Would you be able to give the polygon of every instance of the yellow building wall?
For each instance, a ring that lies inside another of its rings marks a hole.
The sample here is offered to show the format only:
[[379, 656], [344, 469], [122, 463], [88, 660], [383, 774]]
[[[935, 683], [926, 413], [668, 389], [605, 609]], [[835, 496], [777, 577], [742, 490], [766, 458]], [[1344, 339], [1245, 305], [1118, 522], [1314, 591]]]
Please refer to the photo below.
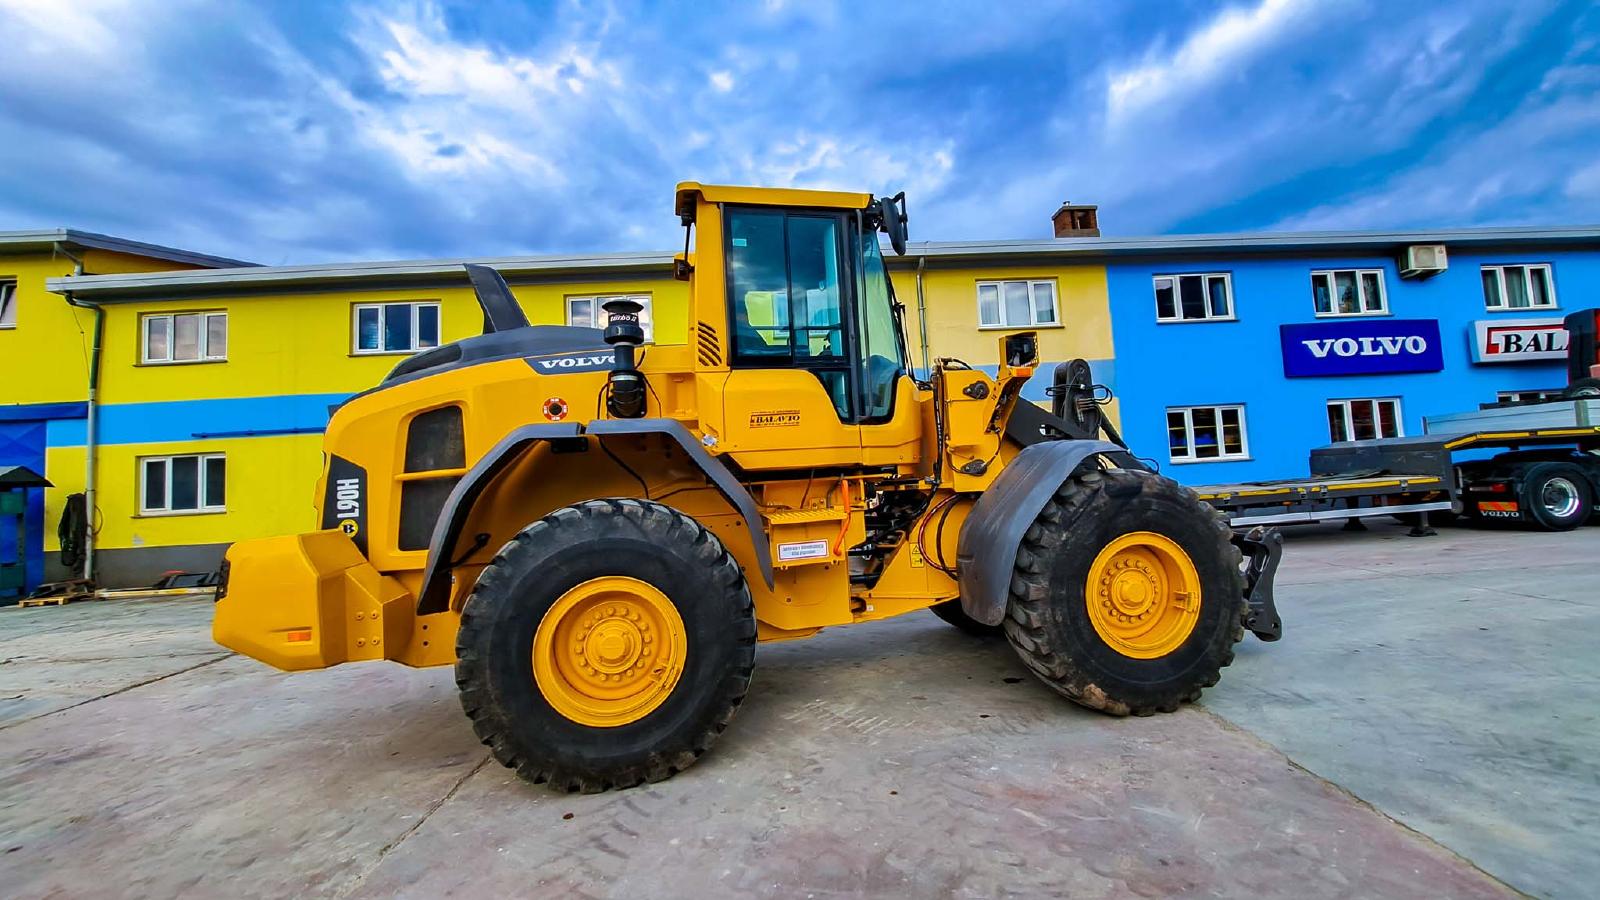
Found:
[[[45, 290], [45, 279], [72, 275], [75, 263], [65, 256], [46, 253], [0, 255], [0, 279], [16, 279], [16, 328], [0, 328], [0, 404], [21, 404], [81, 402], [87, 399], [88, 356], [92, 341], [93, 312], [70, 306], [62, 296]], [[90, 250], [82, 254], [86, 274], [162, 271], [195, 268], [167, 261], [113, 252]]]
[[[439, 301], [441, 338], [445, 343], [482, 333], [482, 314], [469, 287], [456, 288], [359, 291], [120, 303], [109, 305], [101, 398], [107, 404], [224, 398], [360, 392], [377, 384], [406, 354], [358, 354], [353, 351], [353, 306], [370, 303]], [[684, 344], [687, 334], [687, 284], [667, 279], [598, 282], [518, 285], [512, 290], [533, 324], [566, 324], [566, 298], [604, 293], [638, 293], [650, 295], [656, 343]], [[146, 314], [214, 310], [228, 313], [227, 361], [141, 365], [140, 320]]]
[[[97, 507], [101, 510], [98, 546], [104, 549], [181, 546], [218, 543], [315, 529], [315, 484], [321, 469], [321, 434], [309, 434], [146, 443], [102, 445], [99, 450]], [[138, 462], [141, 457], [188, 453], [224, 453], [226, 457], [226, 512], [140, 516]], [[66, 494], [83, 491], [84, 446], [48, 448], [46, 460], [56, 486], [46, 492], [46, 508], [60, 511]], [[51, 528], [45, 535], [46, 552], [59, 550], [59, 541]]]
[[[1088, 359], [1099, 377], [1112, 375], [1112, 361], [1115, 357], [1106, 271], [1104, 265], [1037, 265], [1022, 267], [925, 268], [922, 279], [929, 353], [932, 358], [951, 357], [990, 371], [999, 363], [999, 340], [1007, 334], [1031, 329], [1038, 333], [1040, 366], [1023, 395], [1040, 402], [1055, 364], [1077, 358]], [[986, 328], [979, 326], [977, 283], [983, 280], [1055, 280], [1059, 325]], [[907, 308], [907, 329], [914, 366], [927, 367], [920, 349], [916, 270], [895, 270], [892, 274], [896, 295]], [[1115, 423], [1120, 422], [1118, 405], [1114, 399], [1105, 409]]]
[[[997, 343], [1003, 334], [1026, 330], [1038, 331], [1041, 361], [1057, 362], [1079, 357], [1093, 360], [1113, 358], [1111, 321], [1105, 268], [1101, 265], [926, 269], [923, 274], [923, 288], [930, 353], [934, 357], [956, 357], [974, 366], [998, 364]], [[984, 280], [1029, 280], [1048, 279], [1056, 282], [1060, 325], [995, 328], [979, 328], [977, 283]], [[893, 274], [896, 296], [908, 307], [908, 327], [913, 359], [919, 368], [927, 365], [918, 346], [916, 271], [897, 270]]]
[[[194, 438], [186, 435], [222, 428], [206, 420], [207, 412], [226, 408], [230, 400], [358, 393], [375, 385], [407, 354], [357, 354], [353, 352], [353, 306], [367, 303], [433, 301], [441, 303], [441, 340], [452, 341], [481, 333], [483, 316], [469, 287], [445, 289], [355, 291], [108, 303], [102, 375], [102, 427], [98, 463], [99, 548], [118, 549], [219, 543], [314, 529], [314, 488], [321, 469], [321, 434]], [[138, 460], [143, 456], [219, 452], [227, 456], [226, 512], [139, 516]], [[565, 324], [567, 298], [622, 293], [650, 295], [656, 344], [684, 343], [687, 335], [687, 284], [664, 278], [517, 285], [512, 290], [533, 324]], [[228, 345], [226, 361], [151, 365], [141, 364], [140, 319], [150, 313], [223, 310], [228, 314]], [[56, 522], [67, 494], [83, 490], [85, 463], [83, 446], [54, 446], [47, 451], [47, 464], [56, 487], [46, 494], [47, 521]], [[142, 427], [170, 439], [125, 441], [129, 413]], [[47, 550], [59, 549], [54, 533], [46, 535]]]
[[[137, 437], [121, 442], [103, 430], [99, 464], [99, 547], [110, 549], [214, 544], [314, 528], [314, 491], [321, 468], [320, 434], [196, 439], [185, 436], [209, 429], [194, 417], [216, 407], [180, 405], [185, 401], [227, 402], [234, 399], [347, 394], [373, 387], [404, 354], [353, 354], [352, 306], [363, 303], [439, 301], [444, 342], [480, 333], [483, 318], [468, 286], [449, 288], [246, 295], [195, 300], [157, 300], [109, 304], [101, 395], [109, 422], [118, 407], [151, 422], [160, 439]], [[1056, 281], [1060, 326], [1038, 328], [1041, 360], [1049, 364], [1079, 357], [1102, 362], [1114, 358], [1104, 266], [1048, 266], [927, 269], [922, 277], [931, 355], [957, 357], [979, 368], [998, 363], [997, 343], [1002, 334], [1023, 329], [979, 329], [976, 284], [982, 280], [1050, 278]], [[139, 516], [138, 459], [142, 456], [222, 451], [228, 458], [226, 513]], [[514, 293], [534, 324], [564, 324], [567, 297], [642, 292], [651, 296], [655, 342], [685, 344], [688, 332], [688, 285], [667, 277], [516, 285]], [[143, 314], [222, 309], [228, 314], [228, 359], [224, 362], [157, 365], [140, 365], [140, 318]], [[83, 490], [84, 450], [81, 446], [51, 446], [47, 465], [57, 486], [47, 494], [48, 521], [55, 522], [66, 494]], [[907, 327], [913, 362], [921, 368], [915, 271], [894, 271], [896, 293], [908, 308]], [[73, 359], [83, 366], [76, 325], [64, 320], [54, 326], [68, 329]], [[1037, 400], [1051, 371], [1043, 366], [1026, 394]], [[66, 308], [65, 301], [48, 293], [43, 304]], [[49, 550], [58, 548], [53, 532], [46, 537]]]
[[84, 336], [92, 333], [93, 313], [70, 307], [61, 296], [45, 290], [45, 279], [73, 273], [73, 261], [45, 254], [29, 255], [0, 255], [0, 279], [16, 279], [16, 328], [0, 328], [0, 404], [21, 404], [81, 402], [87, 398], [87, 341]]

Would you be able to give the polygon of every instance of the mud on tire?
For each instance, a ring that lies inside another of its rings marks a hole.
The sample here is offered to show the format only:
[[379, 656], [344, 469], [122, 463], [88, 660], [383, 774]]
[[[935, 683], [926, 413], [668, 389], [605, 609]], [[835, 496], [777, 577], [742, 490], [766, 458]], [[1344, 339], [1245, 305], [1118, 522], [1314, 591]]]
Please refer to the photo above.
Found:
[[[1130, 470], [1090, 471], [1070, 477], [1047, 503], [1026, 532], [1017, 554], [1004, 627], [1008, 638], [1027, 666], [1051, 688], [1082, 705], [1118, 716], [1173, 711], [1219, 681], [1220, 670], [1232, 662], [1234, 644], [1242, 639], [1245, 608], [1240, 552], [1233, 546], [1226, 519], [1185, 487], [1153, 473]], [[1160, 658], [1142, 659], [1124, 656], [1100, 637], [1089, 617], [1085, 593], [1087, 575], [1098, 553], [1119, 536], [1133, 532], [1153, 532], [1175, 541], [1193, 562], [1201, 588], [1201, 607], [1192, 631], [1178, 647]]]
[[[756, 631], [752, 599], [741, 570], [718, 539], [691, 518], [663, 504], [631, 499], [592, 500], [556, 511], [523, 529], [494, 556], [463, 608], [457, 642], [456, 680], [461, 703], [476, 733], [495, 758], [527, 780], [567, 792], [594, 792], [665, 779], [694, 763], [720, 736], [745, 696], [753, 671]], [[533, 638], [545, 613], [572, 587], [603, 576], [626, 576], [649, 583], [669, 598], [683, 620], [688, 643], [681, 676], [661, 705], [637, 720], [608, 728], [581, 724], [559, 713], [542, 694], [533, 672]]]

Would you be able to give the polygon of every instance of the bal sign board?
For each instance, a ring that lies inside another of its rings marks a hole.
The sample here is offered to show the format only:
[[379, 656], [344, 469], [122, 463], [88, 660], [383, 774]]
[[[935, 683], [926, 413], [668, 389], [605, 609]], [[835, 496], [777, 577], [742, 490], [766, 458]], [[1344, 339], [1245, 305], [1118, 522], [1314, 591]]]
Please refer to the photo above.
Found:
[[1479, 320], [1474, 322], [1473, 362], [1483, 364], [1566, 359], [1569, 336], [1561, 318], [1536, 318], [1532, 319], [1513, 319]]
[[1443, 369], [1438, 321], [1375, 318], [1368, 320], [1280, 325], [1284, 372], [1287, 377], [1306, 377], [1423, 372], [1435, 372]]

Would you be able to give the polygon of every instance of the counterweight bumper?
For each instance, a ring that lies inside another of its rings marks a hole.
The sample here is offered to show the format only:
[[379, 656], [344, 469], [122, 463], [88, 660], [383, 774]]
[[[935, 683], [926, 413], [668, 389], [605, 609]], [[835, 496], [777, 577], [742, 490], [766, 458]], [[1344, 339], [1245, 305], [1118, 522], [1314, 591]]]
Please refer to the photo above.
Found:
[[212, 637], [218, 644], [286, 671], [326, 668], [346, 661], [383, 659], [402, 652], [410, 637], [415, 599], [398, 581], [375, 570], [346, 535], [336, 530], [240, 542], [227, 550], [224, 579], [215, 608]]
[[1278, 530], [1258, 526], [1245, 534], [1235, 533], [1232, 541], [1243, 553], [1247, 563], [1244, 575], [1247, 606], [1244, 626], [1261, 640], [1269, 642], [1279, 640], [1282, 635], [1282, 623], [1273, 599], [1274, 576], [1282, 554], [1283, 537]]

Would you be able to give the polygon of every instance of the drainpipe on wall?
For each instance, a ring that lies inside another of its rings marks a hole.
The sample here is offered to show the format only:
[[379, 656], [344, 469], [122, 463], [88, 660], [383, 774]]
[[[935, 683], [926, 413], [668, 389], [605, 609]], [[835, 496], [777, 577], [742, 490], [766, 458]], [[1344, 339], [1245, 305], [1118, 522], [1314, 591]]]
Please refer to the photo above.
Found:
[[[98, 305], [77, 300], [70, 290], [62, 294], [72, 307], [92, 310], [94, 315], [93, 335], [89, 360], [85, 451], [86, 455], [85, 496], [86, 523], [83, 567], [81, 577], [92, 583], [94, 579], [96, 532], [98, 390], [105, 315], [104, 309]], [[74, 262], [73, 275], [77, 277], [84, 275], [84, 260], [57, 242], [55, 250]]]
[[926, 310], [923, 279], [925, 264], [925, 256], [919, 256], [918, 261], [915, 280], [918, 309], [921, 352], [922, 361], [927, 377], [931, 377], [931, 362], [929, 358], [929, 342], [926, 323]]

